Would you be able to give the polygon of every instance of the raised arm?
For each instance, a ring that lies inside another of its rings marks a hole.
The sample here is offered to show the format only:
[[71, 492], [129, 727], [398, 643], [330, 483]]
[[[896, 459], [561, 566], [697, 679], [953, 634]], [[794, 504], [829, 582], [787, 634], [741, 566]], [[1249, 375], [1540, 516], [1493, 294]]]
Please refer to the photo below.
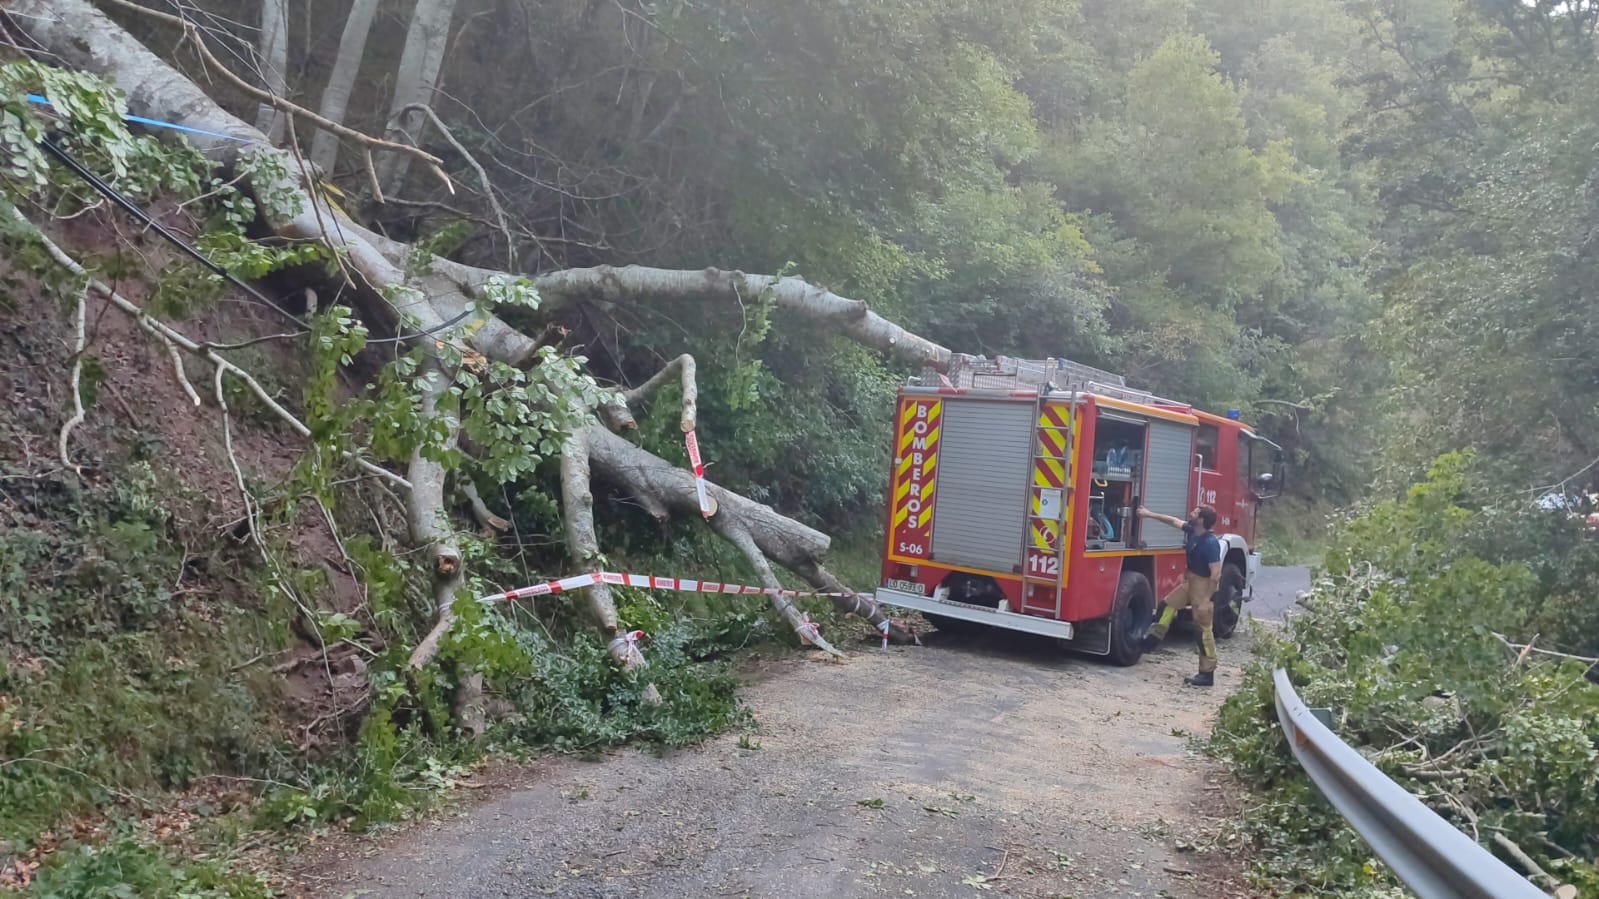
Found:
[[1174, 528], [1181, 529], [1185, 522], [1176, 517], [1153, 512], [1141, 506], [1136, 510], [1136, 514], [1143, 519], [1151, 519], [1168, 525]]

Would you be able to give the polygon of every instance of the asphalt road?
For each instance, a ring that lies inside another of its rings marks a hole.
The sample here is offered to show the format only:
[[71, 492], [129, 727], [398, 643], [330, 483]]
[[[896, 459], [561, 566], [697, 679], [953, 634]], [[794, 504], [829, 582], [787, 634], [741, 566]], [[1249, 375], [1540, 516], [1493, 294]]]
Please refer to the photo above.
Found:
[[1294, 608], [1298, 594], [1310, 588], [1309, 568], [1302, 566], [1272, 567], [1264, 566], [1260, 569], [1254, 588], [1253, 597], [1245, 606], [1245, 611], [1257, 619], [1281, 621], [1285, 619], [1285, 613]]

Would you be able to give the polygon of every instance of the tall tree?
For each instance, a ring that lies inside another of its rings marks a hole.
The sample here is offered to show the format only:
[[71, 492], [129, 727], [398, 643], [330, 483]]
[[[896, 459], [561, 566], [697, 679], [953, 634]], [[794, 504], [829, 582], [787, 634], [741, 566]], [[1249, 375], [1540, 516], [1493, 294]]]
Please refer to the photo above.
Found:
[[[360, 70], [372, 24], [381, 0], [354, 0], [344, 26], [335, 62], [322, 94], [319, 112], [323, 118], [343, 125], [349, 101]], [[319, 129], [313, 139], [311, 158], [322, 171], [331, 175], [336, 166], [339, 149], [338, 136], [325, 129]]]
[[[261, 0], [259, 33], [257, 47], [258, 65], [264, 89], [275, 96], [282, 97], [287, 95], [288, 24], [289, 20], [288, 0]], [[286, 124], [284, 114], [270, 104], [262, 103], [257, 110], [256, 126], [273, 144], [282, 141]]]
[[[426, 114], [412, 107], [419, 105], [431, 106], [448, 45], [456, 0], [418, 0], [409, 25], [403, 50], [395, 77], [395, 86], [388, 122], [388, 137], [418, 145], [427, 122]], [[412, 157], [397, 153], [388, 155], [379, 165], [379, 180], [385, 193], [392, 196], [398, 193], [407, 175]]]

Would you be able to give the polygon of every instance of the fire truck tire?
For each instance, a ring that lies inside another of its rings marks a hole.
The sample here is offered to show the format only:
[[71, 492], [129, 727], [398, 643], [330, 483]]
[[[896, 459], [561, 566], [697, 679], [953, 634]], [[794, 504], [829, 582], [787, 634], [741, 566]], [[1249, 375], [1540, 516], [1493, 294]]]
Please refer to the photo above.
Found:
[[1153, 620], [1155, 602], [1152, 589], [1146, 576], [1137, 572], [1123, 572], [1120, 577], [1109, 618], [1110, 643], [1108, 659], [1114, 665], [1131, 666], [1138, 662], [1143, 652], [1142, 643]]
[[1213, 627], [1213, 635], [1219, 639], [1227, 639], [1233, 635], [1242, 616], [1243, 593], [1245, 577], [1241, 569], [1235, 564], [1227, 564], [1223, 570], [1219, 588], [1212, 598], [1214, 608]]

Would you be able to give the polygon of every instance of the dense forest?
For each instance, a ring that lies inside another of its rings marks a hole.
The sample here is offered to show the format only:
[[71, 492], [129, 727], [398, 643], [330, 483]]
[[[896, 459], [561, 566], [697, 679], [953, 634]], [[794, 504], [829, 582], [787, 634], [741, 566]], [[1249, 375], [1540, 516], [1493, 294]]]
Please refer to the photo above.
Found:
[[[953, 352], [1071, 358], [1208, 409], [1235, 409], [1290, 451], [1290, 494], [1267, 512], [1269, 553], [1331, 545], [1304, 619], [1266, 647], [1211, 745], [1276, 802], [1243, 826], [1272, 859], [1260, 876], [1283, 889], [1384, 890], [1391, 882], [1334, 814], [1285, 815], [1312, 795], [1270, 725], [1269, 664], [1285, 664], [1349, 716], [1345, 729], [1490, 846], [1498, 834], [1553, 882], [1599, 886], [1599, 700], [1580, 660], [1599, 654], [1599, 554], [1574, 522], [1533, 502], [1599, 486], [1599, 305], [1599, 3], [1582, 0], [441, 0], [12, 0], [0, 7], [0, 321], [8, 340], [0, 381], [15, 413], [0, 422], [0, 855], [35, 850], [70, 816], [223, 772], [260, 779], [241, 821], [369, 823], [402, 815], [487, 747], [573, 749], [633, 740], [688, 744], [738, 718], [725, 657], [754, 639], [827, 647], [901, 625], [851, 599], [732, 606], [603, 585], [575, 604], [483, 608], [471, 598], [598, 564], [842, 592], [875, 579], [894, 387]], [[135, 847], [153, 893], [248, 895], [262, 885], [207, 864], [173, 866]], [[240, 281], [225, 280], [88, 186], [79, 163]], [[103, 873], [92, 852], [40, 879], [40, 895], [79, 895]], [[689, 472], [683, 432], [695, 432], [713, 482], [707, 509]]]

